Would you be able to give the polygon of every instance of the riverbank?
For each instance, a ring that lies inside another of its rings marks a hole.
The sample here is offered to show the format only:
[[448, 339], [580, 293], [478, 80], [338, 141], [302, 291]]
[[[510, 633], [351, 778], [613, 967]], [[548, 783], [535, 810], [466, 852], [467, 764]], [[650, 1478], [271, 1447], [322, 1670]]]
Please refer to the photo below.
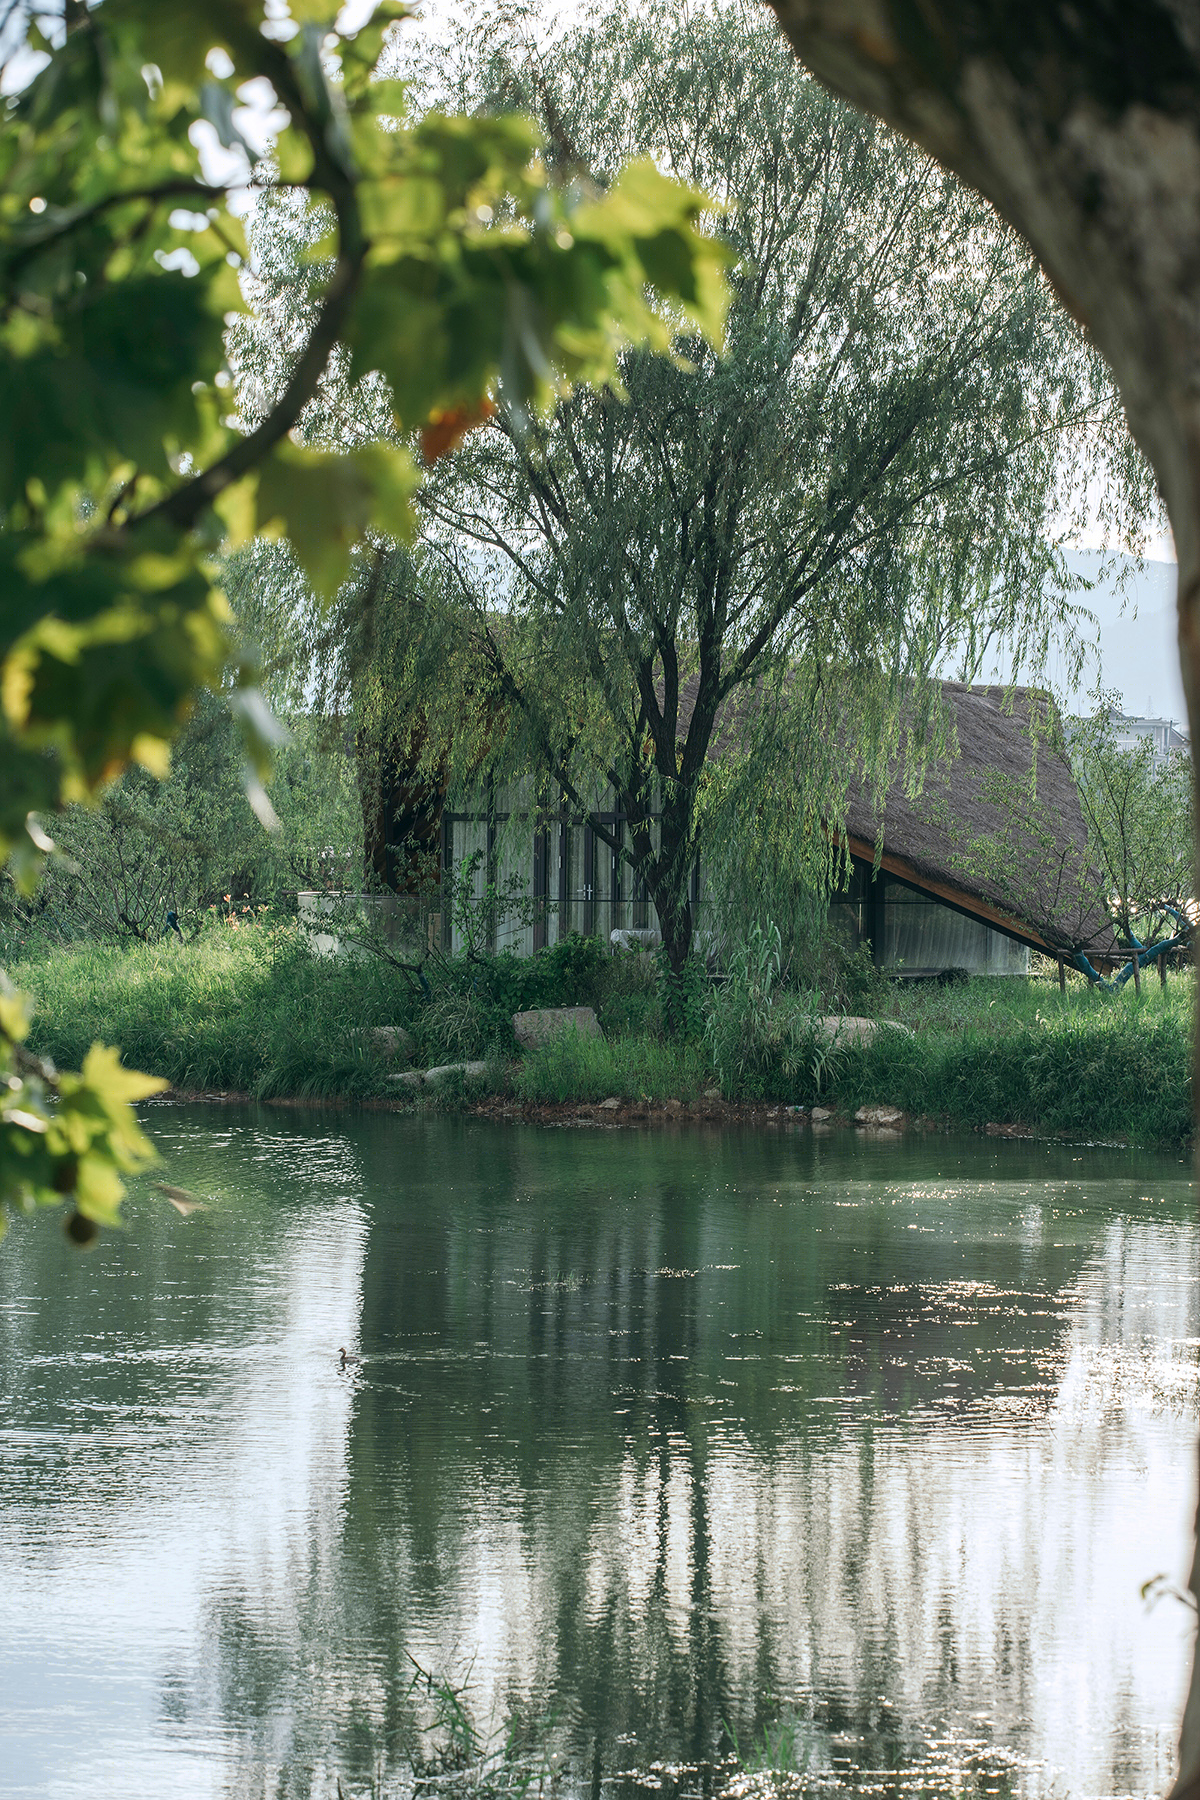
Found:
[[[615, 1096], [600, 1103], [572, 1100], [538, 1103], [517, 1099], [507, 1083], [495, 1091], [477, 1096], [457, 1094], [418, 1101], [390, 1096], [304, 1098], [284, 1095], [261, 1099], [245, 1091], [168, 1089], [145, 1104], [151, 1108], [180, 1104], [262, 1107], [288, 1112], [391, 1112], [408, 1115], [420, 1110], [551, 1129], [572, 1129], [682, 1131], [745, 1129], [770, 1132], [808, 1130], [820, 1135], [849, 1130], [876, 1138], [893, 1139], [903, 1135], [958, 1134], [964, 1122], [948, 1114], [910, 1116], [888, 1106], [865, 1106], [853, 1114], [841, 1108], [831, 1096], [828, 1107], [719, 1099], [688, 1102], [618, 1101]], [[1132, 1140], [1122, 1136], [1098, 1138], [1077, 1130], [1051, 1128], [1021, 1122], [989, 1121], [973, 1129], [980, 1135], [1014, 1140], [1087, 1144], [1091, 1147], [1129, 1148]], [[1160, 1142], [1150, 1147], [1178, 1148]]]
[[[526, 962], [504, 956], [440, 970], [428, 994], [411, 976], [380, 962], [333, 963], [313, 957], [293, 930], [248, 927], [211, 933], [197, 942], [114, 948], [89, 944], [25, 957], [11, 971], [37, 1003], [31, 1046], [65, 1067], [77, 1066], [93, 1038], [118, 1043], [128, 1064], [164, 1076], [178, 1093], [294, 1103], [333, 1102], [395, 1107], [413, 1104], [556, 1122], [577, 1118], [605, 1122], [788, 1119], [787, 1107], [820, 1107], [847, 1121], [866, 1106], [894, 1107], [910, 1122], [1179, 1147], [1191, 1139], [1191, 971], [1110, 997], [1072, 981], [1065, 995], [1047, 981], [979, 980], [944, 988], [881, 981], [841, 1006], [881, 1023], [870, 1041], [835, 1043], [832, 1053], [787, 1067], [761, 1063], [741, 1080], [720, 1081], [702, 1035], [682, 1043], [663, 1034], [650, 958], [610, 959], [584, 939]], [[511, 1014], [531, 1006], [595, 1006], [605, 1037], [544, 1043], [521, 1056], [512, 1035]], [[396, 1093], [398, 1063], [380, 1049], [383, 1026], [403, 1029], [409, 1062], [418, 1069], [478, 1058], [484, 1069], [475, 1080], [452, 1075], [413, 1098]]]

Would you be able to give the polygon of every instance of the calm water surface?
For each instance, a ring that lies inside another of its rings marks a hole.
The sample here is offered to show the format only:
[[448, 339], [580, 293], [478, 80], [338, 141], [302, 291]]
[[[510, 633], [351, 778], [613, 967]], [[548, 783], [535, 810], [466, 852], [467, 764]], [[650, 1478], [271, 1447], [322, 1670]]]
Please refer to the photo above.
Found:
[[430, 1715], [411, 1661], [462, 1686], [483, 1735], [553, 1715], [538, 1739], [578, 1795], [627, 1792], [655, 1761], [699, 1766], [673, 1785], [701, 1789], [733, 1733], [745, 1751], [784, 1720], [804, 1791], [1105, 1796], [1166, 1791], [1191, 1647], [1191, 1614], [1172, 1597], [1148, 1608], [1141, 1584], [1186, 1575], [1194, 1494], [1200, 1249], [1189, 1169], [1177, 1160], [1079, 1148], [936, 1138], [879, 1144], [842, 1136], [548, 1131], [386, 1115], [340, 1117], [156, 1106], [146, 1110], [172, 1180], [209, 1202], [185, 1220], [146, 1187], [129, 1206], [130, 1230], [80, 1257], [48, 1216], [12, 1231], [0, 1255], [0, 1793], [27, 1796], [324, 1796], [400, 1792], [405, 1747]]

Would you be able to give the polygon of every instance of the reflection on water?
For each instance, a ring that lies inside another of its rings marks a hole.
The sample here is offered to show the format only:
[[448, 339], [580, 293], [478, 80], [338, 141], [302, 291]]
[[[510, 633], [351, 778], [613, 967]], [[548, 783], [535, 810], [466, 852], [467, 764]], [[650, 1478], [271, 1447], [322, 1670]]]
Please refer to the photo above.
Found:
[[783, 1716], [803, 1789], [995, 1789], [1055, 1797], [1166, 1791], [1190, 1651], [1190, 1614], [1171, 1598], [1148, 1610], [1138, 1590], [1160, 1572], [1182, 1582], [1189, 1559], [1197, 1389], [1197, 1231], [1188, 1172], [1178, 1161], [1035, 1144], [555, 1132], [386, 1116], [320, 1120], [156, 1106], [147, 1111], [174, 1180], [212, 1202], [186, 1220], [143, 1195], [130, 1204], [131, 1231], [84, 1258], [69, 1252], [50, 1217], [13, 1232], [0, 1261], [0, 1793], [65, 1796], [331, 1795], [398, 1767], [422, 1712], [412, 1663], [464, 1682], [483, 1728], [550, 1715], [571, 1788], [591, 1793], [660, 1758], [708, 1768], [735, 1734], [744, 1752]]

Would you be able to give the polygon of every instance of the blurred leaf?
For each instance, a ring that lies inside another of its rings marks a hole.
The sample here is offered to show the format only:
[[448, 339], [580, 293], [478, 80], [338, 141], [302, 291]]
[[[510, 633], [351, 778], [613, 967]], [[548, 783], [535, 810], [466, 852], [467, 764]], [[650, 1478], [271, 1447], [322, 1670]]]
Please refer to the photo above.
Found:
[[347, 574], [351, 551], [370, 525], [400, 538], [409, 535], [412, 525], [411, 500], [419, 478], [407, 452], [385, 445], [372, 445], [344, 455], [325, 455], [289, 444], [281, 447], [261, 471], [257, 493], [257, 526], [260, 531], [287, 536], [317, 592], [331, 597]]

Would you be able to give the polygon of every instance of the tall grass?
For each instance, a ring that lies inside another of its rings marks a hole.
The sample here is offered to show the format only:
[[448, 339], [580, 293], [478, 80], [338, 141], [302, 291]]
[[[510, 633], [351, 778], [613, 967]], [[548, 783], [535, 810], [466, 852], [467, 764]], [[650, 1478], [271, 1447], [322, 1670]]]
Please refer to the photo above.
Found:
[[[531, 1102], [692, 1099], [715, 1079], [710, 1046], [664, 1040], [647, 974], [596, 961], [577, 946], [528, 961], [506, 958], [445, 969], [427, 999], [398, 971], [378, 962], [329, 962], [313, 957], [295, 927], [217, 929], [194, 942], [116, 947], [86, 944], [25, 960], [10, 971], [37, 1002], [31, 1046], [65, 1067], [77, 1067], [93, 1038], [120, 1045], [126, 1063], [162, 1075], [178, 1088], [247, 1091], [259, 1097], [361, 1097], [388, 1092], [386, 1067], [370, 1054], [367, 1027], [404, 1023], [414, 1035], [418, 1064], [489, 1054], [498, 1062], [515, 1057], [510, 1009], [596, 1000], [609, 1034], [605, 1041], [572, 1034], [532, 1050], [513, 1076], [517, 1095]], [[1191, 1028], [1194, 981], [1188, 971], [1117, 995], [1020, 979], [972, 981], [956, 988], [882, 983], [861, 1005], [910, 1029], [879, 1032], [873, 1043], [840, 1051], [820, 1080], [806, 1064], [766, 1068], [747, 1060], [745, 1077], [727, 1076], [725, 1096], [808, 1102], [820, 1094], [846, 1110], [878, 1101], [976, 1128], [990, 1121], [1024, 1123], [1096, 1137], [1181, 1145], [1191, 1137]]]
[[66, 1067], [77, 1067], [93, 1038], [119, 1045], [126, 1063], [162, 1076], [179, 1088], [247, 1090], [259, 1097], [367, 1094], [383, 1089], [385, 1072], [364, 1053], [362, 1027], [393, 1022], [404, 999], [396, 974], [376, 966], [324, 962], [313, 957], [294, 931], [248, 927], [236, 932], [221, 929], [191, 943], [167, 942], [126, 947], [84, 944], [14, 968], [14, 979], [36, 999], [31, 1046]]
[[609, 1040], [587, 1037], [573, 1031], [535, 1046], [527, 1056], [515, 1078], [515, 1091], [522, 1100], [541, 1104], [570, 1101], [598, 1102], [611, 1097], [633, 1102], [695, 1099], [713, 1078], [709, 1061], [698, 1046], [659, 1040], [649, 1036], [626, 1036]]
[[1092, 990], [1060, 996], [1013, 981], [985, 1002], [965, 989], [941, 998], [910, 996], [905, 1005], [909, 1020], [927, 1014], [912, 1033], [879, 1032], [871, 1045], [848, 1052], [834, 1088], [840, 1103], [849, 1108], [874, 1100], [977, 1127], [991, 1121], [1023, 1123], [1099, 1137], [1126, 1137], [1137, 1142], [1183, 1143], [1192, 1136], [1191, 1045], [1192, 979], [1189, 975], [1172, 978], [1165, 995], [1149, 983], [1140, 1001], [1131, 991], [1111, 997]]

